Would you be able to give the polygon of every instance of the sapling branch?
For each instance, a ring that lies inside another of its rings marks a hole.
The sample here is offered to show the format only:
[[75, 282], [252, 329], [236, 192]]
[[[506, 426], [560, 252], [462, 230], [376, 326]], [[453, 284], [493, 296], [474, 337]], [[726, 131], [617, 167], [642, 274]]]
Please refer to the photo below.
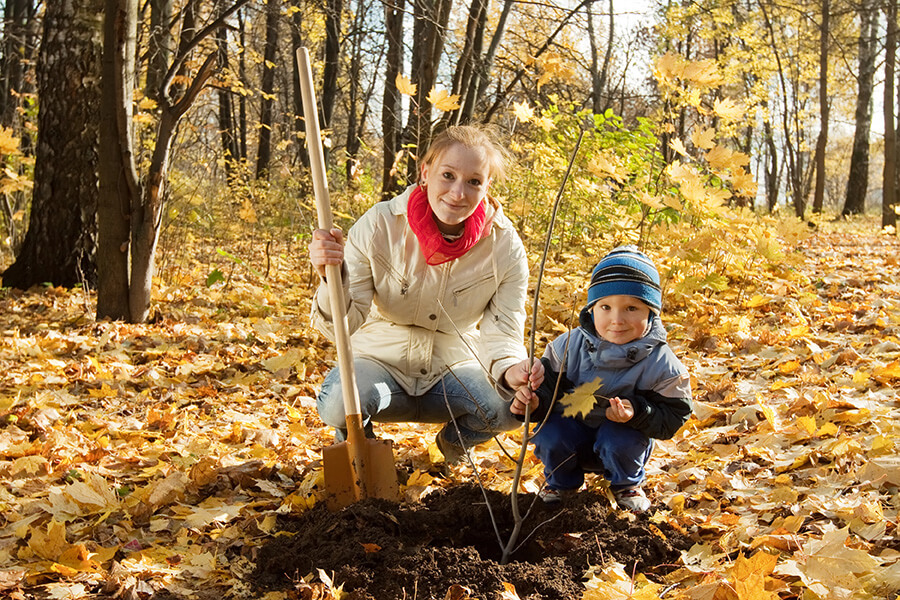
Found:
[[[565, 187], [578, 153], [581, 143], [586, 132], [586, 128], [582, 126], [554, 203], [546, 236], [544, 248], [537, 276], [534, 295], [532, 314], [532, 323], [528, 356], [528, 371], [530, 374], [534, 360], [537, 323], [539, 302], [542, 280], [557, 215]], [[523, 521], [519, 511], [518, 500], [518, 491], [523, 466], [529, 441], [530, 419], [530, 403], [525, 410], [521, 448], [516, 466], [511, 495], [511, 508], [514, 521], [514, 527], [503, 551], [500, 564], [507, 564], [510, 554], [516, 545]]]

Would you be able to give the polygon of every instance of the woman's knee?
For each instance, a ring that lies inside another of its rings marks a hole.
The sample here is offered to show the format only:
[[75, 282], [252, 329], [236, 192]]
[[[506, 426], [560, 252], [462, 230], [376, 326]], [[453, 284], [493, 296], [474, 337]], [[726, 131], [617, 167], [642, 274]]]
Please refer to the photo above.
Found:
[[327, 374], [317, 398], [317, 409], [320, 419], [327, 425], [333, 427], [344, 427], [346, 422], [346, 418], [339, 374], [336, 368]]

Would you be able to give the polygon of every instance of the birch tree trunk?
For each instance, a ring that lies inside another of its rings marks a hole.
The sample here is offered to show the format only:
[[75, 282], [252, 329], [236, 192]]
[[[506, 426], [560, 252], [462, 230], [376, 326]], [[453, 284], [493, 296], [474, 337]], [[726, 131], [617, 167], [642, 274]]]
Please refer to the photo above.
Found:
[[813, 213], [821, 213], [823, 208], [825, 181], [825, 155], [827, 144], [829, 121], [828, 74], [828, 57], [829, 19], [830, 5], [829, 0], [822, 0], [821, 7], [822, 12], [820, 33], [819, 80], [820, 127], [815, 152], [815, 184], [813, 206]]
[[3, 286], [24, 289], [47, 282], [58, 286], [72, 287], [80, 283], [92, 288], [97, 280], [96, 268], [99, 117], [96, 108], [100, 99], [100, 84], [97, 74], [100, 70], [102, 47], [99, 42], [102, 25], [103, 0], [90, 0], [78, 3], [56, 2], [47, 5], [44, 17], [44, 31], [37, 68], [37, 81], [40, 98], [33, 192], [29, 226], [21, 249], [15, 261], [3, 274]]
[[897, 181], [898, 177], [897, 160], [896, 134], [894, 113], [896, 108], [895, 87], [895, 67], [897, 43], [897, 0], [886, 0], [887, 33], [885, 45], [885, 83], [883, 101], [883, 112], [885, 133], [884, 146], [884, 163], [882, 183], [883, 190], [882, 205], [882, 228], [896, 227], [896, 214], [893, 210], [897, 203]]

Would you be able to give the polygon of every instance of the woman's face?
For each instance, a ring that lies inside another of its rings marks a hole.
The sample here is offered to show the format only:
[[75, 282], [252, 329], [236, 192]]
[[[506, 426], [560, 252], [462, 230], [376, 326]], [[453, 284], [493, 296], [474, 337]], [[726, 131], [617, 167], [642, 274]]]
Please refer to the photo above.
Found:
[[440, 232], [448, 234], [457, 234], [463, 230], [465, 221], [485, 198], [490, 184], [489, 165], [482, 152], [456, 143], [449, 147], [431, 162], [422, 166], [422, 180], [425, 184], [429, 204], [436, 218]]

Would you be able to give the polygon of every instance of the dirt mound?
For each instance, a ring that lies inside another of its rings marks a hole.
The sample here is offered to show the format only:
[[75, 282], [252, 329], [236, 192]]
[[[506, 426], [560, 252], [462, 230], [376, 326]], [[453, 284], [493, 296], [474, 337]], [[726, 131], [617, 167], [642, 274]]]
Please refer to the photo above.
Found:
[[646, 515], [631, 517], [612, 511], [605, 496], [587, 491], [566, 499], [559, 508], [549, 508], [532, 495], [520, 495], [521, 511], [528, 511], [517, 548], [508, 564], [500, 565], [502, 549], [513, 526], [509, 496], [487, 490], [490, 511], [483, 491], [474, 485], [462, 485], [429, 494], [420, 504], [407, 505], [369, 499], [333, 513], [320, 505], [298, 518], [285, 519], [278, 524], [290, 536], [279, 536], [260, 550], [253, 580], [261, 589], [288, 589], [303, 576], [321, 568], [355, 600], [443, 599], [454, 584], [468, 587], [473, 597], [492, 598], [502, 591], [504, 582], [514, 585], [520, 599], [569, 600], [582, 597], [584, 572], [590, 567], [613, 559], [653, 579], [669, 572], [691, 542], [663, 525], [652, 525]]

